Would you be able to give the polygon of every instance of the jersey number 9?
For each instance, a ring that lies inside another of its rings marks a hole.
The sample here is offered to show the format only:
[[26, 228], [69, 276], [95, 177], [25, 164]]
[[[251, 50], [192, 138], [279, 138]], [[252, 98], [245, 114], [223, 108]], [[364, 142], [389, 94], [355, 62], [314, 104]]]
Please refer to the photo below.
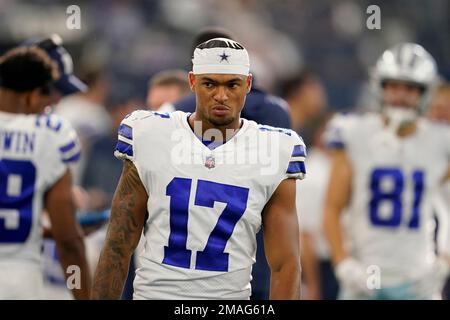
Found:
[[22, 243], [26, 241], [32, 228], [33, 214], [32, 216], [33, 197], [35, 189], [36, 169], [34, 165], [29, 161], [6, 159], [0, 160], [0, 243]]

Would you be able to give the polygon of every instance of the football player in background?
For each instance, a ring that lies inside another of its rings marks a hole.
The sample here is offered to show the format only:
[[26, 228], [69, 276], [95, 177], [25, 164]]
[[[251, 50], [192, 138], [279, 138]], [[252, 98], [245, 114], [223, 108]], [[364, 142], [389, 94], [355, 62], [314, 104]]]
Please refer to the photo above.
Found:
[[[292, 131], [265, 126], [240, 118], [246, 95], [250, 91], [252, 78], [249, 69], [248, 53], [242, 45], [230, 39], [219, 38], [208, 41], [196, 47], [193, 58], [193, 70], [189, 76], [191, 89], [196, 93], [197, 109], [193, 114], [178, 111], [168, 114], [146, 111], [137, 111], [124, 119], [119, 129], [119, 139], [115, 153], [117, 157], [124, 160], [124, 168], [113, 201], [107, 237], [96, 271], [92, 295], [93, 299], [118, 299], [122, 291], [131, 255], [143, 231], [146, 238], [145, 250], [140, 257], [141, 267], [137, 270], [134, 285], [134, 299], [249, 299], [251, 292], [250, 282], [252, 265], [255, 261], [257, 231], [263, 226], [268, 260], [272, 270], [270, 299], [298, 299], [300, 291], [299, 233], [295, 204], [295, 179], [304, 178], [305, 147], [301, 138]], [[260, 151], [269, 154], [266, 165], [261, 161], [235, 161], [235, 157], [254, 158]], [[270, 140], [275, 150], [265, 150], [260, 142]]]
[[[433, 227], [434, 222], [431, 206], [433, 195], [443, 182], [449, 179], [450, 128], [428, 121], [423, 117], [437, 79], [437, 68], [434, 59], [422, 46], [411, 43], [401, 43], [385, 51], [376, 63], [371, 79], [379, 92], [380, 113], [359, 115], [341, 115], [332, 120], [328, 133], [328, 144], [334, 148], [330, 179], [325, 207], [325, 231], [331, 248], [335, 271], [341, 286], [340, 299], [438, 299], [449, 268], [448, 248], [443, 248], [439, 255], [435, 254]], [[343, 227], [340, 217], [344, 210], [348, 211], [347, 220]]]
[[[54, 84], [55, 90], [52, 90], [52, 108], [46, 106], [44, 112], [51, 113], [55, 105], [63, 98], [75, 94], [87, 91], [87, 86], [73, 74], [73, 61], [71, 56], [68, 51], [64, 48], [62, 38], [57, 34], [52, 34], [51, 36], [43, 38], [32, 38], [24, 42], [22, 46], [35, 46], [44, 50], [56, 65], [58, 70], [59, 75]], [[55, 241], [52, 238], [51, 224], [47, 213], [44, 211], [43, 218], [44, 235], [43, 252], [44, 292], [43, 299], [73, 299], [73, 296], [67, 285], [64, 272], [61, 268]], [[87, 193], [79, 186], [74, 185], [73, 189], [76, 209], [81, 211], [87, 211], [85, 207]], [[91, 232], [92, 228], [91, 224], [85, 225], [82, 218], [79, 220], [85, 235]], [[78, 164], [78, 159], [71, 161], [69, 166], [73, 175], [74, 164]], [[86, 252], [89, 253], [89, 247], [86, 245]], [[83, 218], [84, 214], [78, 216]], [[92, 272], [96, 269], [90, 268]], [[79, 153], [80, 148], [76, 147]], [[89, 218], [92, 218], [92, 213]]]
[[310, 137], [308, 145], [308, 157], [306, 160], [306, 165], [308, 169], [308, 178], [302, 183], [301, 188], [297, 194], [297, 210], [299, 214], [300, 229], [301, 262], [302, 266], [303, 284], [302, 290], [304, 300], [335, 300], [338, 293], [338, 284], [334, 274], [328, 244], [323, 233], [323, 209], [325, 196], [328, 184], [331, 164], [329, 155], [323, 137], [327, 123], [332, 116], [327, 113], [322, 113], [309, 120], [308, 127], [308, 132]]
[[[438, 231], [446, 229], [450, 223], [450, 181], [448, 181], [443, 187], [440, 193], [436, 195], [434, 203], [434, 209], [436, 213], [438, 225], [437, 244], [443, 246], [449, 245], [450, 238], [450, 234], [446, 234]], [[443, 124], [450, 125], [450, 82], [442, 81], [439, 85], [431, 101], [427, 116], [430, 120], [439, 122]], [[449, 276], [443, 293], [443, 298], [450, 300], [450, 278]]]
[[188, 75], [187, 71], [174, 69], [175, 70], [165, 70], [153, 75], [149, 82], [146, 101], [146, 105], [148, 109], [153, 111], [168, 112], [176, 111], [173, 105], [174, 102], [184, 98], [191, 93], [188, 80]]
[[57, 66], [42, 49], [36, 47], [28, 48], [23, 47], [10, 50], [0, 58], [0, 270], [0, 299], [42, 299], [43, 280], [41, 248], [43, 236], [41, 217], [44, 208], [48, 213], [52, 224], [52, 233], [57, 245], [62, 268], [66, 271], [69, 266], [78, 266], [80, 271], [80, 288], [74, 288], [72, 292], [75, 298], [84, 299], [89, 298], [90, 278], [86, 261], [81, 231], [75, 217], [75, 208], [72, 197], [72, 179], [68, 165], [79, 158], [79, 147], [75, 133], [69, 125], [59, 117], [40, 113], [49, 105], [53, 103], [54, 80], [59, 78]]

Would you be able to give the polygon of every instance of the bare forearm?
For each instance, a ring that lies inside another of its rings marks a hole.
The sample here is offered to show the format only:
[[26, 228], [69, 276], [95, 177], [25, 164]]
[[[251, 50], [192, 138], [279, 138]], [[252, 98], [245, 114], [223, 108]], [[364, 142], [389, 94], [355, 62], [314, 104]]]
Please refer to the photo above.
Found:
[[76, 282], [67, 284], [73, 284], [72, 293], [75, 299], [89, 299], [91, 284], [91, 277], [87, 262], [86, 260], [84, 244], [82, 238], [68, 241], [57, 241], [57, 248], [61, 265], [65, 276], [68, 281], [72, 271], [69, 267], [74, 266], [79, 268], [79, 287], [76, 279], [72, 278]]
[[120, 299], [128, 271], [131, 254], [127, 252], [116, 243], [114, 241], [110, 241], [104, 247], [100, 256], [99, 263], [96, 270], [94, 283], [91, 296], [92, 299], [113, 299], [115, 300]]
[[319, 265], [317, 257], [314, 250], [312, 235], [304, 231], [301, 236], [301, 262], [304, 281], [308, 290], [308, 294], [309, 298], [319, 298], [320, 294], [320, 286]]
[[344, 246], [342, 229], [338, 213], [333, 209], [327, 209], [325, 216], [324, 227], [325, 235], [328, 241], [330, 247], [332, 258], [333, 264], [336, 265], [346, 257], [347, 253]]
[[139, 241], [145, 219], [146, 205], [148, 197], [140, 181], [136, 168], [130, 162], [126, 161], [124, 165], [124, 170], [121, 177], [113, 200], [110, 221], [104, 247], [100, 256], [94, 279], [94, 283], [91, 295], [92, 299], [119, 299], [121, 295], [127, 274], [131, 256]]
[[271, 274], [270, 291], [270, 300], [295, 300], [300, 299], [300, 287], [301, 269], [299, 261], [292, 261], [286, 263], [277, 270], [272, 270]]
[[132, 212], [129, 207], [134, 201], [130, 203], [121, 201], [117, 202], [113, 202], [112, 212], [104, 247], [101, 253], [94, 277], [94, 282], [91, 299], [120, 299], [124, 283], [127, 275], [131, 256], [137, 243], [135, 239], [139, 237], [136, 233], [140, 231], [137, 223]]

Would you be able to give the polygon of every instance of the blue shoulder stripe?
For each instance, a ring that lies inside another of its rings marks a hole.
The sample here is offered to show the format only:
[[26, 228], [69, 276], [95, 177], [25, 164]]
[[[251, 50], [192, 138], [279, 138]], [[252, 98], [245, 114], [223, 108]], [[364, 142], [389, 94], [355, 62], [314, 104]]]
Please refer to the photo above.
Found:
[[74, 162], [78, 160], [79, 160], [79, 159], [81, 155], [81, 151], [77, 153], [69, 158], [65, 159], [63, 159], [63, 162], [66, 163]]
[[279, 128], [266, 125], [259, 125], [258, 128], [261, 131], [277, 132], [287, 134], [285, 135], [291, 136], [292, 131], [291, 129]]
[[326, 143], [326, 147], [332, 149], [345, 149], [345, 144], [341, 141], [330, 141]]
[[306, 173], [306, 170], [304, 162], [298, 161], [293, 161], [295, 162], [290, 162], [286, 173], [290, 174], [302, 172], [300, 173]]
[[133, 156], [133, 149], [132, 145], [129, 144], [125, 142], [119, 140], [117, 143], [116, 148], [116, 150], [120, 152], [121, 153], [126, 154], [129, 156]]
[[132, 133], [132, 129], [131, 127], [127, 125], [122, 123], [119, 127], [118, 132], [118, 134], [130, 140], [132, 140], [133, 136]]
[[72, 141], [66, 145], [63, 146], [59, 148], [60, 152], [64, 153], [69, 151], [73, 149], [76, 145], [76, 141], [74, 140]]
[[300, 145], [295, 145], [293, 149], [292, 156], [293, 157], [306, 157], [306, 152], [304, 146]]
[[153, 114], [161, 117], [162, 118], [170, 118], [170, 114], [166, 112], [158, 112], [154, 111]]

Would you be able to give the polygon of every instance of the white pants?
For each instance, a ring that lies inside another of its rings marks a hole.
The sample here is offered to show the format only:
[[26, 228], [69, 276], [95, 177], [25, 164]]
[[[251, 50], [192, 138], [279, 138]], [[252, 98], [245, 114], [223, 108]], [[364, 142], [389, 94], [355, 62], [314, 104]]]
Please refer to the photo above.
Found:
[[43, 298], [43, 273], [40, 267], [32, 264], [22, 263], [10, 263], [0, 262], [0, 300], [18, 300], [41, 299]]
[[374, 289], [367, 292], [359, 292], [346, 287], [342, 287], [339, 292], [338, 299], [343, 300], [441, 300], [442, 298], [441, 292], [444, 284], [438, 283], [439, 279], [432, 279], [429, 277], [424, 277], [417, 280], [389, 286], [383, 286], [379, 289]]

